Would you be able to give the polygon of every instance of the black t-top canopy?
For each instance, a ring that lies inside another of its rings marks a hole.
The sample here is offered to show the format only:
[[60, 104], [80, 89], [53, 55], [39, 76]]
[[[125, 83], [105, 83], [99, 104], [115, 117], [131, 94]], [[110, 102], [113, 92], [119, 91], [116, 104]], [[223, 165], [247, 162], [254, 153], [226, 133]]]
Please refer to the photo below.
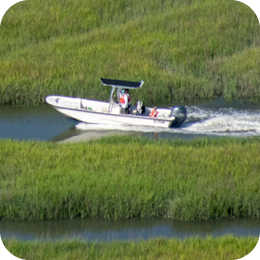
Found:
[[118, 87], [118, 88], [133, 89], [139, 88], [143, 85], [144, 81], [142, 80], [139, 82], [127, 81], [119, 80], [109, 79], [105, 79], [101, 78], [101, 81], [103, 85]]

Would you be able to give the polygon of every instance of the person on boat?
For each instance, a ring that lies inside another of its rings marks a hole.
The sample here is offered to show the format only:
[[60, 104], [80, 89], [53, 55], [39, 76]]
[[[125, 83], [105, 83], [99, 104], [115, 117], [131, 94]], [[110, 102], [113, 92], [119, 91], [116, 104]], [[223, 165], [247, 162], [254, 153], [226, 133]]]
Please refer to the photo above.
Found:
[[119, 96], [120, 102], [121, 112], [119, 113], [125, 113], [124, 109], [125, 107], [125, 99], [124, 101], [125, 90], [124, 89], [120, 92]]
[[122, 109], [121, 113], [129, 114], [130, 112], [131, 101], [131, 97], [129, 93], [129, 89], [124, 90], [124, 88], [121, 92], [120, 101], [120, 105]]
[[157, 110], [157, 107], [154, 107], [152, 111], [149, 115], [151, 117], [157, 117], [159, 113]]
[[128, 113], [130, 114], [131, 100], [131, 96], [129, 92], [129, 89], [127, 89], [125, 90], [127, 97], [126, 99], [128, 100]]

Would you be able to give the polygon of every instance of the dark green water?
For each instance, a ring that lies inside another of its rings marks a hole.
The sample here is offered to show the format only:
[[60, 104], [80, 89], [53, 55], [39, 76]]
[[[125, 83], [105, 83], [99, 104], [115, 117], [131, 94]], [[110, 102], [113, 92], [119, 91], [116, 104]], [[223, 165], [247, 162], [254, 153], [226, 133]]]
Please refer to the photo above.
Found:
[[50, 106], [44, 105], [45, 106], [33, 107], [0, 107], [0, 138], [8, 138], [22, 140], [32, 140], [47, 141], [58, 135], [63, 132], [69, 128], [74, 126], [74, 123], [69, 121], [68, 119], [57, 112]]

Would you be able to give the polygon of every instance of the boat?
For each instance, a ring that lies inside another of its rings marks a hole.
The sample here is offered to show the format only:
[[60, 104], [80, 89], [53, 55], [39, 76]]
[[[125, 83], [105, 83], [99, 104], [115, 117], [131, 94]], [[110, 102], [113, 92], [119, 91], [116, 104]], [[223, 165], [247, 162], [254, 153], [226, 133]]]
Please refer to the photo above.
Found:
[[123, 90], [130, 89], [140, 89], [144, 83], [143, 79], [139, 82], [101, 78], [102, 85], [111, 87], [110, 99], [109, 102], [81, 98], [52, 95], [46, 97], [46, 102], [58, 111], [68, 117], [76, 120], [82, 122], [96, 124], [123, 125], [130, 125], [141, 126], [156, 127], [171, 128], [180, 127], [182, 123], [186, 120], [187, 116], [186, 108], [183, 106], [178, 106], [171, 108], [157, 108], [157, 116], [153, 117], [149, 116], [153, 110], [153, 107], [145, 107], [142, 101], [137, 101], [137, 105], [131, 105], [128, 114], [122, 112], [120, 101], [120, 94]]

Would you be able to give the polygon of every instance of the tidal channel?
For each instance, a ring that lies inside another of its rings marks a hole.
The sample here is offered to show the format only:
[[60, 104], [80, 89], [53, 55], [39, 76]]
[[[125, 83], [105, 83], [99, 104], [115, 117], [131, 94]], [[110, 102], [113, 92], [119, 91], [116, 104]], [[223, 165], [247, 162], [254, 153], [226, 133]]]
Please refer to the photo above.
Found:
[[[5, 139], [28, 140], [59, 142], [75, 142], [86, 141], [112, 135], [131, 135], [156, 139], [165, 138], [192, 138], [202, 136], [215, 137], [249, 137], [260, 136], [260, 102], [240, 101], [229, 102], [219, 98], [214, 100], [181, 104], [186, 106], [188, 117], [180, 129], [167, 129], [126, 126], [115, 127], [107, 125], [97, 125], [81, 123], [76, 123], [62, 115], [49, 106], [45, 105], [34, 107], [0, 107], [0, 138]], [[74, 219], [69, 220], [30, 222], [20, 222], [0, 220], [0, 234], [2, 238], [15, 237], [22, 240], [58, 240], [72, 238], [76, 238], [93, 241], [136, 240], [158, 237], [173, 237], [182, 239], [193, 236], [221, 236], [225, 234], [232, 234], [236, 236], [260, 236], [260, 219], [230, 219], [195, 222], [186, 222], [152, 219], [139, 219], [120, 221], [113, 221], [98, 219]]]
[[139, 240], [147, 240], [160, 237], [165, 238], [175, 238], [182, 239], [192, 237], [205, 237], [209, 236], [216, 237], [224, 235], [245, 236], [260, 236], [260, 220], [254, 219], [228, 219], [209, 221], [191, 222], [177, 221], [158, 219], [145, 219], [119, 220], [115, 221], [99, 219], [76, 219], [69, 220], [59, 220], [31, 222], [0, 221], [0, 233], [2, 238], [14, 238], [25, 241], [39, 240], [44, 241], [51, 241], [69, 239], [76, 239], [101, 242], [109, 242], [117, 240], [123, 241], [128, 240], [138, 241]]
[[[8, 138], [22, 140], [53, 141], [54, 142], [73, 142], [86, 141], [112, 135], [131, 135], [157, 139], [185, 138], [184, 139], [204, 136], [213, 137], [247, 137], [260, 136], [260, 102], [252, 102], [243, 100], [239, 101], [225, 101], [221, 98], [207, 101], [199, 101], [181, 104], [186, 106], [187, 110], [187, 119], [180, 128], [174, 129], [167, 129], [150, 127], [132, 126], [122, 126], [102, 125], [79, 123], [67, 118], [48, 105], [43, 105], [36, 107], [0, 107], [0, 138]], [[171, 107], [170, 104], [165, 104], [160, 107]], [[178, 103], [171, 105], [171, 106], [178, 105]]]

